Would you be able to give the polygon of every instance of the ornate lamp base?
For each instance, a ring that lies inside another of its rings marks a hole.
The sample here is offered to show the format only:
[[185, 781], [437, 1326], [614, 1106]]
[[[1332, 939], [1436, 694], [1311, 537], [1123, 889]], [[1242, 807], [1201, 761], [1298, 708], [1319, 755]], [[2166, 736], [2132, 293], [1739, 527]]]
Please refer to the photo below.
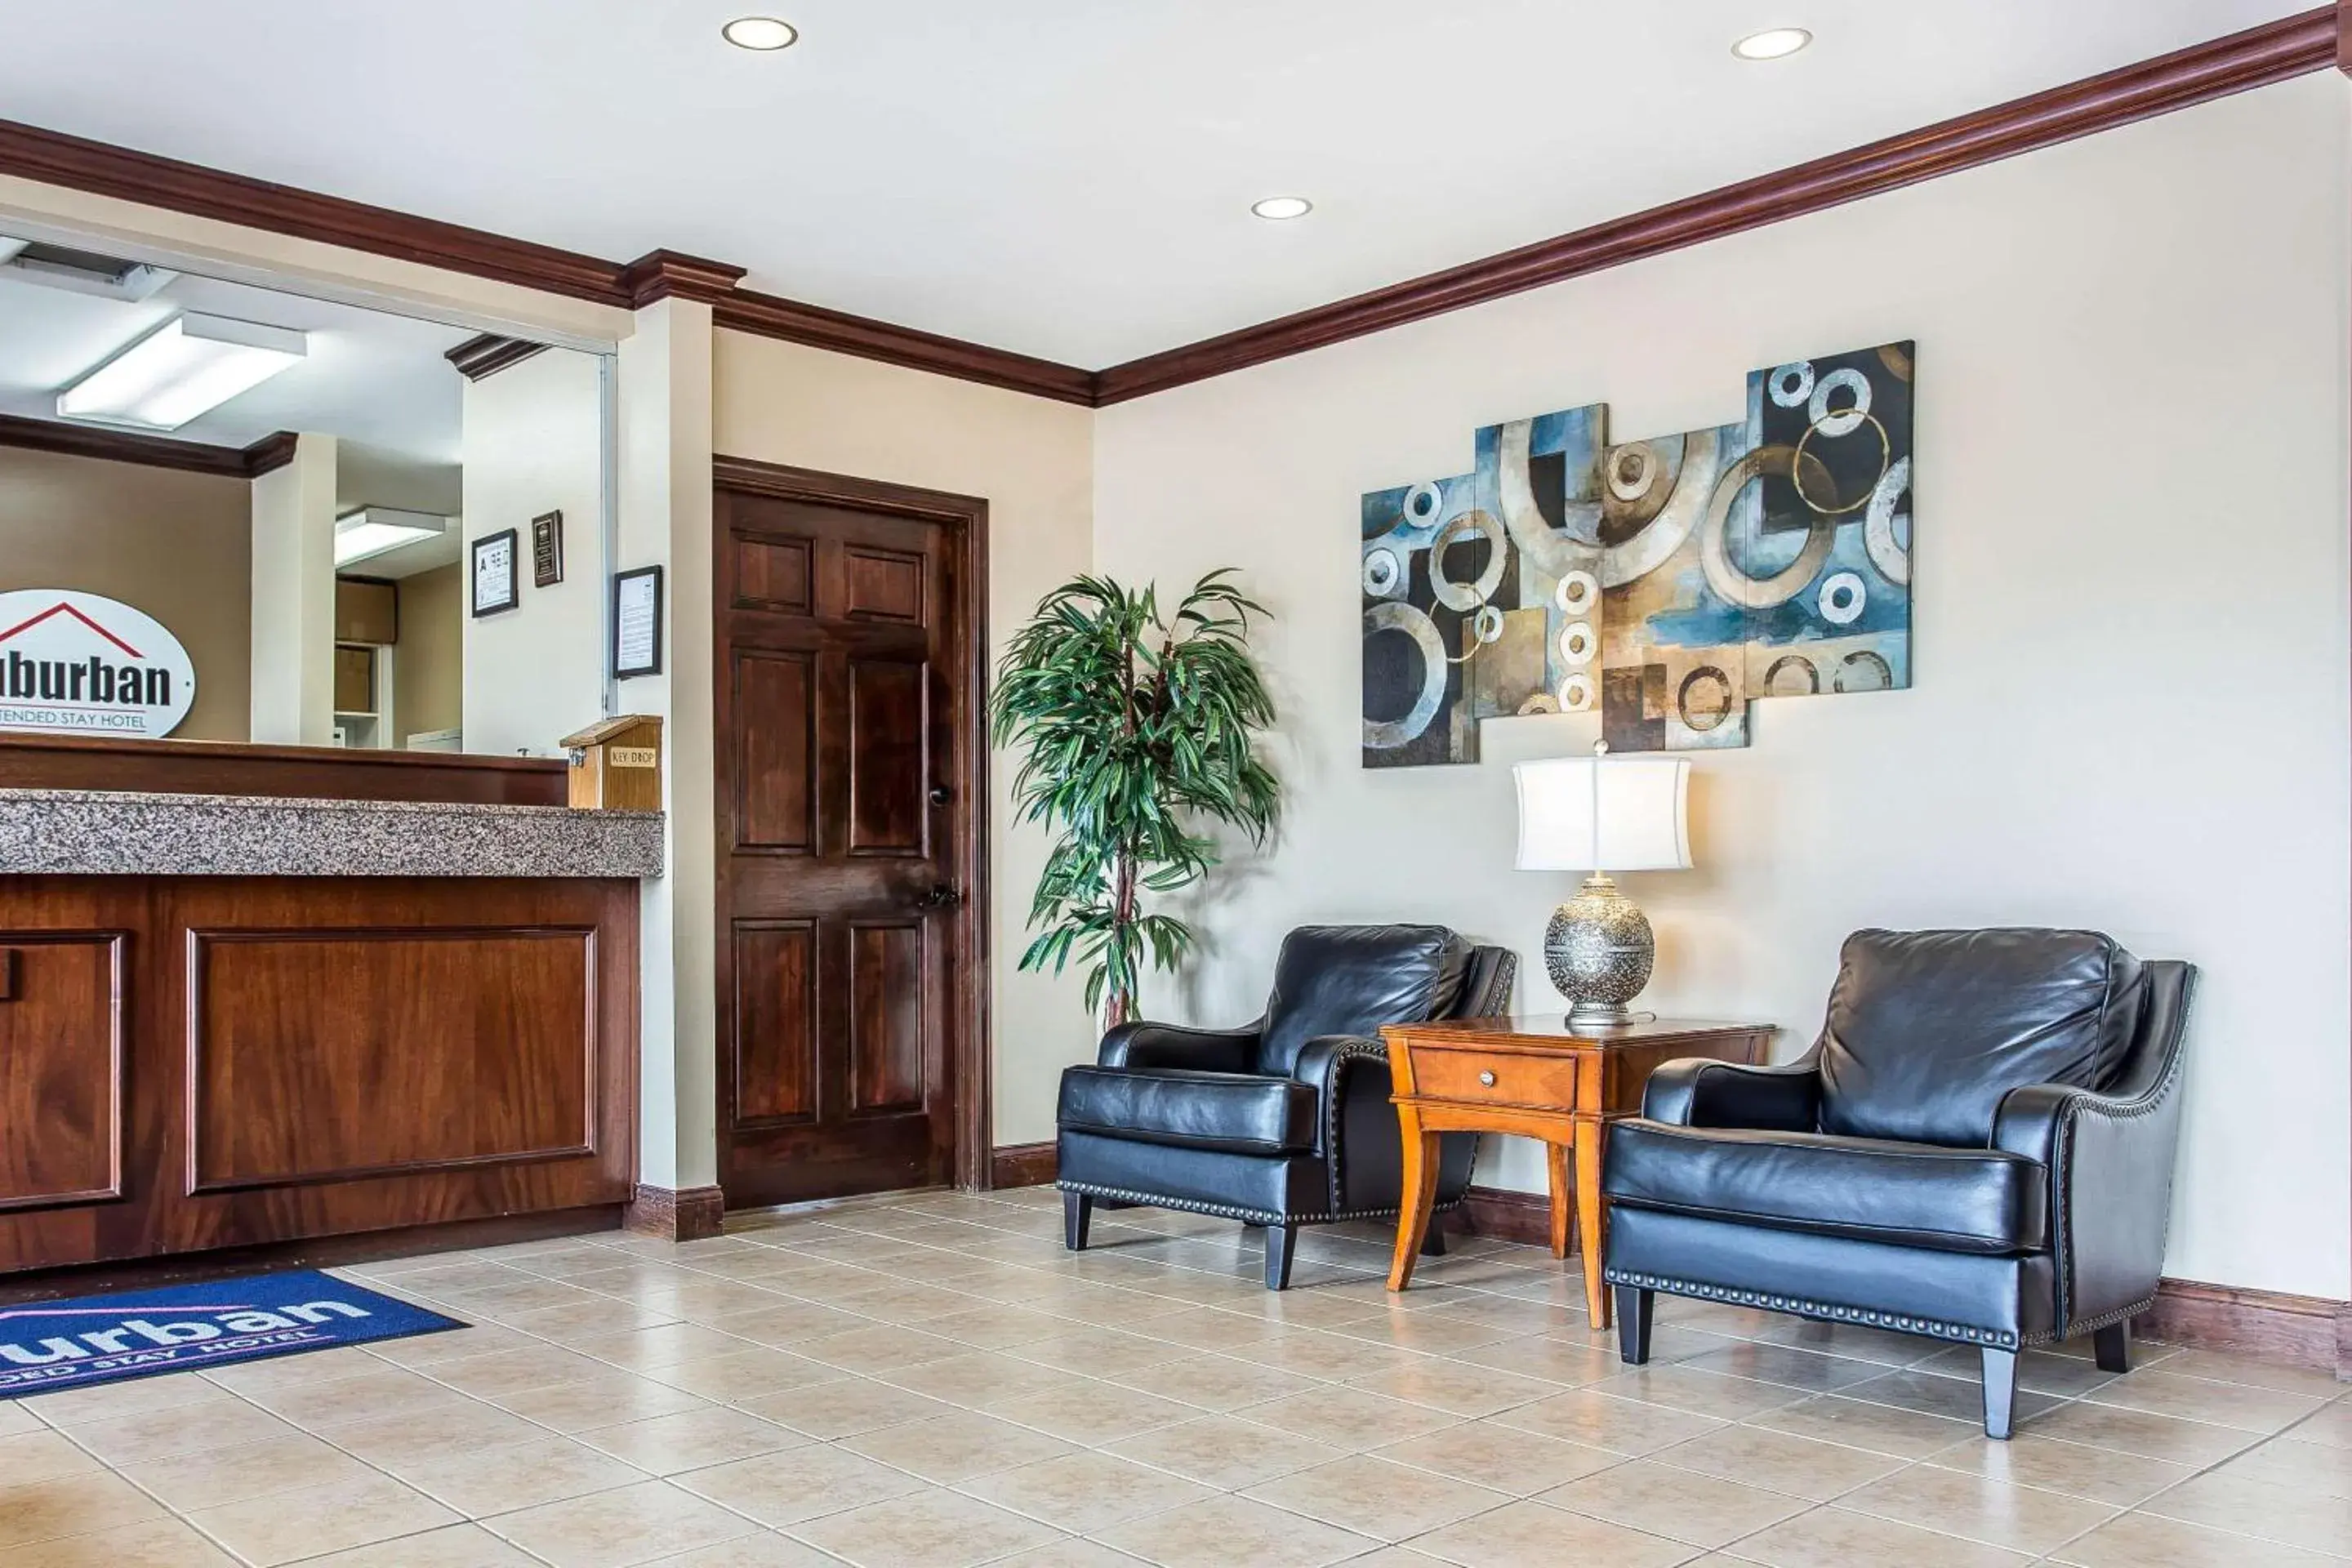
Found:
[[1547, 927], [1545, 947], [1546, 965], [1555, 987], [1571, 1003], [1568, 1019], [1572, 1026], [1590, 1026], [1625, 1023], [1629, 1016], [1627, 1004], [1639, 994], [1652, 975], [1654, 953], [1653, 931], [1640, 908], [1619, 892], [1611, 877], [1598, 871], [1586, 879], [1577, 898], [1557, 907]]

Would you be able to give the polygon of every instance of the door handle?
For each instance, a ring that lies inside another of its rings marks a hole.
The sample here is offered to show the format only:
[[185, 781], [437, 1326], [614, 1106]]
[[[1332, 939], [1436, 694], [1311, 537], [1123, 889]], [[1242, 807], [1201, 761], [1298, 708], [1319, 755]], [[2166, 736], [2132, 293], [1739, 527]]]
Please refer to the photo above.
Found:
[[951, 789], [944, 784], [932, 786], [929, 793], [928, 797], [930, 804], [936, 806], [944, 806], [950, 804], [952, 798]]
[[959, 907], [964, 900], [961, 889], [950, 883], [940, 883], [934, 885], [920, 901], [921, 907], [935, 909], [949, 909]]

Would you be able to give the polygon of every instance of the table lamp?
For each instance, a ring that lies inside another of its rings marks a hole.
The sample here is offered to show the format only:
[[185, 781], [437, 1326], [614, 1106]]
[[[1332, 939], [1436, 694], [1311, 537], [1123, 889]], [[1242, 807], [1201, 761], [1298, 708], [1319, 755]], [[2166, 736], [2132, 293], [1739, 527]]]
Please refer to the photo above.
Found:
[[1687, 760], [1669, 756], [1610, 757], [1603, 742], [1591, 758], [1558, 758], [1518, 763], [1514, 768], [1518, 805], [1517, 868], [1522, 870], [1577, 870], [1590, 872], [1576, 897], [1556, 908], [1546, 929], [1545, 959], [1552, 983], [1571, 1005], [1567, 1021], [1576, 1027], [1627, 1023], [1627, 1004], [1639, 994], [1652, 974], [1654, 951], [1652, 929], [1641, 909], [1619, 891], [1609, 872], [1690, 868], [1686, 820]]

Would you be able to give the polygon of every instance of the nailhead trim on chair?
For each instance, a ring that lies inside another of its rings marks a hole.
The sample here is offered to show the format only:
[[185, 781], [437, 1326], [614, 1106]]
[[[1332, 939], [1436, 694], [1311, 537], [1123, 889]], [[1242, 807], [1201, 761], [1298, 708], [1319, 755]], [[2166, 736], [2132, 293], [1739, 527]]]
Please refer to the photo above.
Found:
[[1338, 1047], [1334, 1053], [1330, 1091], [1325, 1097], [1326, 1121], [1324, 1134], [1330, 1188], [1330, 1207], [1335, 1214], [1340, 1211], [1344, 1190], [1340, 1130], [1349, 1063], [1364, 1058], [1387, 1062], [1385, 1044], [1368, 1040], [1359, 1040]]
[[1768, 1310], [1797, 1313], [1968, 1343], [2013, 1350], [2027, 1342], [2040, 1342], [2046, 1335], [2026, 1340], [2016, 1334], [1935, 1320], [1860, 1309], [1802, 1298], [1773, 1295], [1717, 1285], [1608, 1268], [1603, 1277], [1612, 1284], [1659, 1290], [1674, 1294]]
[[[1284, 1226], [1334, 1223], [1356, 1219], [1395, 1218], [1400, 1211], [1397, 1207], [1339, 1211], [1319, 1215], [1290, 1215], [1173, 1197], [1163, 1194], [1150, 1194], [1061, 1180], [1055, 1184], [1061, 1190], [1125, 1203], [1198, 1213], [1259, 1225]], [[1457, 1207], [1461, 1199], [1435, 1205], [1435, 1212], [1446, 1212]]]

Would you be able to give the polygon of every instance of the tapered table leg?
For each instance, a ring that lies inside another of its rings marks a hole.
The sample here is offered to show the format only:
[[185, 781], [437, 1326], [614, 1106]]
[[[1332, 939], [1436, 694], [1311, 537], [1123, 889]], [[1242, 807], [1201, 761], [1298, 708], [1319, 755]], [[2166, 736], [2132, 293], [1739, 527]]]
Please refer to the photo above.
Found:
[[1430, 1225], [1440, 1163], [1440, 1142], [1438, 1134], [1423, 1131], [1419, 1116], [1406, 1105], [1398, 1106], [1402, 1139], [1402, 1188], [1395, 1248], [1387, 1289], [1399, 1292], [1406, 1288]]
[[1612, 1322], [1610, 1296], [1602, 1278], [1606, 1217], [1601, 1191], [1602, 1155], [1607, 1125], [1601, 1118], [1578, 1116], [1574, 1123], [1575, 1190], [1580, 1244], [1589, 1317], [1593, 1328], [1607, 1328]]
[[1544, 1145], [1547, 1160], [1550, 1251], [1557, 1260], [1568, 1257], [1572, 1207], [1570, 1163], [1571, 1153], [1570, 1145], [1548, 1141]]

